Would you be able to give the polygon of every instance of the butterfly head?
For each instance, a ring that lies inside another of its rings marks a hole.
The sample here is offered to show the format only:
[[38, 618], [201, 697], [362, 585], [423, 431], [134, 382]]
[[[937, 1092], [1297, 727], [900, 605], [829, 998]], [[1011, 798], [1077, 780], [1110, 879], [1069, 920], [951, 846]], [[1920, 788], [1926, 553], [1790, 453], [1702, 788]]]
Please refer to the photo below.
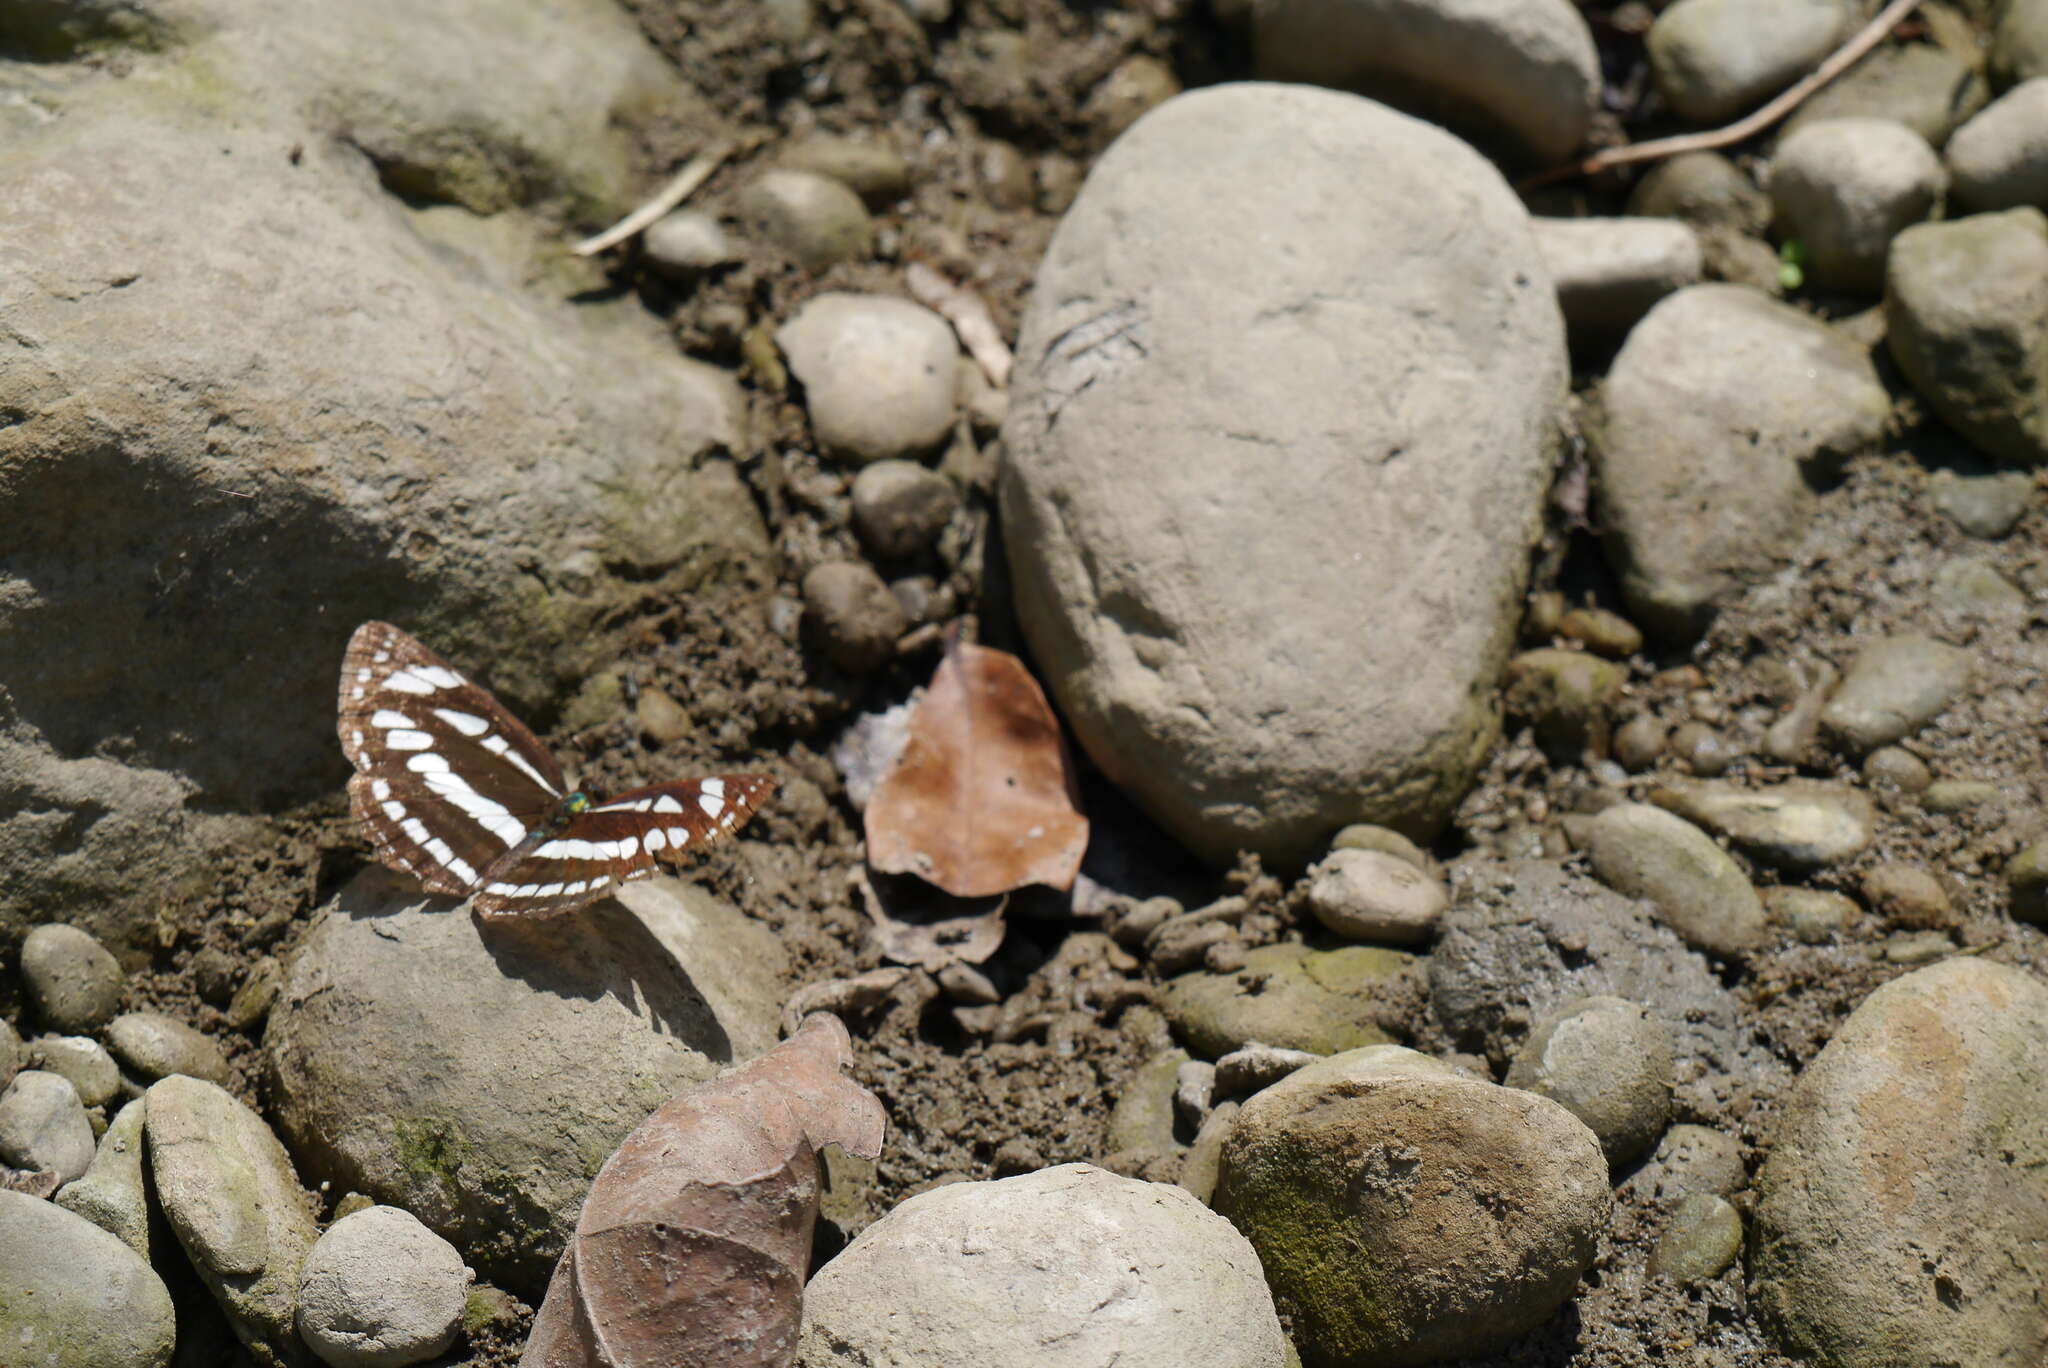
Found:
[[566, 814], [572, 817], [583, 814], [592, 804], [591, 798], [583, 792], [577, 791], [569, 794], [563, 801], [563, 808]]

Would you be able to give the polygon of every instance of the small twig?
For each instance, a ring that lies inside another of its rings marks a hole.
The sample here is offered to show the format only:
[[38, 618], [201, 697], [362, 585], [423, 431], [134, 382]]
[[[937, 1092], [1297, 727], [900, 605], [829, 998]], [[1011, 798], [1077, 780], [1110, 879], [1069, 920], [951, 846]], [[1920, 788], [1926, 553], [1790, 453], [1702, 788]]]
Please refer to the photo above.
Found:
[[613, 246], [642, 231], [678, 206], [701, 186], [735, 150], [731, 143], [720, 142], [702, 151], [681, 169], [657, 195], [608, 229], [571, 247], [572, 254], [588, 257]]
[[1534, 175], [1518, 183], [1516, 189], [1526, 191], [1575, 177], [1588, 176], [1618, 166], [1668, 157], [1691, 151], [1709, 150], [1744, 141], [1776, 122], [1870, 51], [1878, 42], [1917, 7], [1921, 0], [1895, 0], [1808, 76], [1748, 116], [1718, 130], [1682, 135], [1607, 149], [1578, 161]]
[[978, 294], [954, 283], [922, 262], [911, 262], [906, 271], [906, 284], [914, 297], [946, 318], [993, 387], [1006, 389], [1014, 358], [1001, 336], [988, 307]]

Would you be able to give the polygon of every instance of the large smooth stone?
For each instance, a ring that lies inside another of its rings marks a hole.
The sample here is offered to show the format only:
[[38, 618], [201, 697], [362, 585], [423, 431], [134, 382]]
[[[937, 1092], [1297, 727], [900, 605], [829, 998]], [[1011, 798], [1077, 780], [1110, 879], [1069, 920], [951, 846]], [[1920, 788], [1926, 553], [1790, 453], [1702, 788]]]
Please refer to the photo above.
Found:
[[1241, 83], [1182, 94], [1149, 112], [1102, 157], [1052, 240], [1021, 329], [1000, 493], [1018, 615], [1053, 694], [1094, 761], [1197, 854], [1220, 864], [1244, 847], [1281, 863], [1303, 863], [1337, 827], [1364, 820], [1417, 833], [1444, 821], [1499, 729], [1493, 687], [1511, 644], [1565, 386], [1562, 320], [1521, 206], [1491, 166], [1441, 131], [1356, 97], [1304, 87]]
[[1666, 636], [1683, 637], [1701, 631], [1719, 599], [1769, 572], [1802, 533], [1818, 503], [1812, 486], [1881, 436], [1891, 403], [1864, 351], [1823, 323], [1744, 286], [1714, 282], [1682, 290], [1657, 305], [1631, 332], [1601, 387], [1599, 410], [1589, 427], [1609, 559], [1617, 568], [1632, 620]]
[[1241, 1234], [1178, 1187], [1125, 1178], [1085, 1164], [1067, 1164], [997, 1181], [948, 1184], [908, 1199], [870, 1226], [805, 1287], [798, 1368], [867, 1368], [871, 1365], [945, 1365], [949, 1368], [1178, 1368], [1283, 1368], [1287, 1346], [1256, 1256]]
[[81, 1217], [27, 1194], [0, 1189], [0, 1362], [31, 1368], [162, 1368], [170, 1363], [177, 1336], [173, 1305], [166, 1287], [146, 1261], [120, 1240]]
[[2040, 1292], [2048, 1282], [2048, 1075], [2041, 1067], [2042, 1041], [2048, 1038], [2048, 987], [2024, 971], [1981, 959], [1957, 958], [1910, 973], [1868, 996], [1803, 1072], [1785, 1103], [1760, 1173], [1751, 1270], [1759, 1309], [1785, 1349], [1823, 1368], [1889, 1368], [1903, 1364], [1966, 1364], [1976, 1368], [2023, 1368], [2048, 1361], [2048, 1311]]
[[568, 1237], [591, 1179], [624, 1136], [674, 1093], [774, 1044], [779, 1004], [775, 983], [782, 952], [773, 935], [709, 895], [675, 879], [650, 880], [570, 917], [485, 923], [374, 868], [347, 886], [308, 931], [271, 1013], [264, 1042], [280, 1128], [308, 1175], [406, 1209], [460, 1248], [485, 1277], [515, 1290], [538, 1292]]

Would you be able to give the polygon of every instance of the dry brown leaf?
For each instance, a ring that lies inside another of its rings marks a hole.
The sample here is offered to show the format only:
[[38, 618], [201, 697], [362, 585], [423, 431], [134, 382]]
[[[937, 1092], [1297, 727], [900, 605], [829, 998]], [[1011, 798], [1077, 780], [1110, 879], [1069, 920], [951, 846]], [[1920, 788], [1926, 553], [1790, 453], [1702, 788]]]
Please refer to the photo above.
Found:
[[881, 780], [865, 812], [868, 859], [878, 872], [915, 874], [958, 897], [987, 897], [1035, 883], [1070, 889], [1088, 842], [1089, 824], [1077, 807], [1071, 763], [1057, 723], [1042, 691], [1021, 660], [1007, 653], [954, 640], [910, 718], [908, 741], [894, 768]]
[[522, 1358], [521, 1368], [751, 1368], [789, 1363], [794, 1353], [818, 1196], [820, 1147], [834, 1143], [865, 1159], [879, 1157], [885, 1116], [879, 1100], [840, 1072], [853, 1056], [846, 1028], [836, 1017], [817, 1013], [773, 1051], [666, 1103], [631, 1133], [601, 1168], [553, 1277]]

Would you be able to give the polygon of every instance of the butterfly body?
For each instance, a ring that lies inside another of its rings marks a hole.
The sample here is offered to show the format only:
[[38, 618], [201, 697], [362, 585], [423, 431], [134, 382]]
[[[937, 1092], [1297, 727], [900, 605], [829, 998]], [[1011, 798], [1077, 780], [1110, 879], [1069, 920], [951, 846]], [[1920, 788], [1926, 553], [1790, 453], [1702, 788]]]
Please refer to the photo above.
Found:
[[552, 755], [503, 705], [412, 637], [387, 623], [368, 622], [356, 631], [345, 655], [340, 685], [338, 733], [356, 772], [349, 784], [351, 807], [382, 863], [418, 878], [430, 891], [467, 898], [484, 915], [551, 914], [573, 910], [733, 832], [772, 792], [776, 782], [766, 775], [740, 774], [658, 784], [603, 799], [569, 787]]

